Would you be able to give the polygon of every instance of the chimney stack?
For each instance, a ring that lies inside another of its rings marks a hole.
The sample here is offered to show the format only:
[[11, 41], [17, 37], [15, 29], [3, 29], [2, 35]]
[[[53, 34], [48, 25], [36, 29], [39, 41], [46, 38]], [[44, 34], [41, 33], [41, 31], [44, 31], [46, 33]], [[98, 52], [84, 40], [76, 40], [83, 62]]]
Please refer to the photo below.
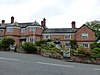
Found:
[[41, 21], [41, 25], [43, 28], [43, 21]]
[[46, 26], [46, 19], [44, 17], [42, 22], [41, 20], [41, 25], [44, 29]]
[[43, 22], [43, 26], [46, 27], [46, 19], [44, 17]]
[[11, 20], [11, 24], [15, 23], [14, 22], [14, 17], [12, 15]]
[[76, 28], [76, 23], [77, 22], [73, 21], [72, 21], [71, 25], [72, 23], [72, 28]]
[[5, 20], [2, 20], [2, 24], [6, 23], [5, 22]]

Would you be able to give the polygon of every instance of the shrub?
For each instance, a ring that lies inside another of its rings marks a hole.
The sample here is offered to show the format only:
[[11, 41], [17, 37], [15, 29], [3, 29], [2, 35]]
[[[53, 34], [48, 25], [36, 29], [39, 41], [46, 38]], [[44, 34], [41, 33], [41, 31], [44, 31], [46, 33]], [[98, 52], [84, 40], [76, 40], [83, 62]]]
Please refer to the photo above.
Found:
[[32, 54], [33, 53], [37, 53], [37, 48], [33, 43], [25, 42], [22, 46], [22, 47], [25, 51], [27, 53], [31, 53]]
[[82, 46], [79, 47], [79, 49], [78, 47], [76, 51], [75, 49], [73, 54], [75, 55], [79, 55], [82, 56], [80, 55], [85, 56], [90, 56], [90, 54], [91, 54], [89, 49], [85, 48]]
[[100, 59], [100, 48], [95, 48], [91, 50], [92, 54], [91, 56], [94, 57], [99, 57]]
[[100, 43], [95, 43], [97, 42], [93, 43], [90, 45], [90, 47], [91, 49], [96, 48], [100, 48]]
[[1, 47], [5, 50], [9, 49], [10, 44], [11, 45], [14, 45], [15, 40], [11, 38], [5, 38], [3, 39], [2, 39], [1, 43]]
[[41, 45], [46, 43], [46, 40], [39, 40], [41, 41], [36, 41], [35, 44], [37, 46], [41, 46]]

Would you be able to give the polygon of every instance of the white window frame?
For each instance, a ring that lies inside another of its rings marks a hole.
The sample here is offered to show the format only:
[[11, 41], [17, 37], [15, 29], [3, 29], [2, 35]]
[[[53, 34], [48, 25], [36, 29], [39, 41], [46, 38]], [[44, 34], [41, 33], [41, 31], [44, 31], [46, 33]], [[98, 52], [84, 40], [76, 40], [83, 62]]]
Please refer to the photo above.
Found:
[[[25, 33], [26, 32], [26, 28], [21, 28], [21, 33]], [[24, 29], [24, 30], [23, 31], [23, 29]]]
[[35, 30], [35, 28], [30, 26], [29, 29], [30, 32], [34, 32]]
[[88, 38], [88, 33], [83, 33], [81, 34], [82, 38]]
[[13, 32], [13, 27], [7, 27], [7, 32]]
[[[44, 35], [44, 39], [50, 39], [50, 35]], [[47, 38], [47, 36], [48, 36], [48, 37]]]
[[[90, 48], [89, 47], [89, 43], [87, 42], [83, 42], [82, 45], [84, 48]], [[87, 44], [87, 47], [86, 46]]]
[[0, 29], [0, 33], [2, 33], [4, 29]]
[[66, 39], [71, 39], [71, 34], [67, 34], [63, 37]]

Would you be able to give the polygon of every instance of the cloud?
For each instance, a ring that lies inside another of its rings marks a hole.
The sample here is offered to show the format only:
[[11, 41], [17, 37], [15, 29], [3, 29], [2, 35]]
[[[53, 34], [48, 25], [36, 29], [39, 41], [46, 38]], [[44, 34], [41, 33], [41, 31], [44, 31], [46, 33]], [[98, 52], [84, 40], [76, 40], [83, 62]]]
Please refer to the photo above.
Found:
[[62, 27], [60, 26], [67, 27], [71, 27], [71, 21], [75, 20], [77, 23], [77, 27], [81, 26], [84, 23], [88, 21], [94, 20], [96, 19], [100, 19], [99, 14], [100, 16], [100, 9], [99, 11], [100, 4], [100, 0], [0, 0], [0, 18], [1, 20], [4, 19], [7, 21], [5, 22], [10, 22], [10, 17], [13, 16], [15, 17], [15, 21], [20, 22], [28, 22], [36, 20], [40, 23], [41, 19], [45, 17], [47, 20], [47, 27], [52, 27], [50, 28], [57, 27]]
[[0, 5], [5, 5], [3, 6], [8, 5], [15, 5], [20, 4], [28, 1], [26, 0], [0, 0]]

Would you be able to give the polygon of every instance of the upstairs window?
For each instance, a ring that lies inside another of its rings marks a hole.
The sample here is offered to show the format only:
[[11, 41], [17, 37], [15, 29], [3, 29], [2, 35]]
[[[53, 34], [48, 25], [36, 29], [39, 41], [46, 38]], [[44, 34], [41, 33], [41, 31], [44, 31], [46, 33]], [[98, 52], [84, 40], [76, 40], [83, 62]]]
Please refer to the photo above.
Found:
[[71, 35], [70, 34], [66, 34], [68, 35], [65, 35], [65, 39], [71, 39]]
[[26, 32], [26, 28], [21, 28], [21, 33], [22, 33]]
[[82, 38], [88, 38], [88, 33], [82, 33], [81, 36], [82, 34]]
[[50, 35], [46, 35], [45, 34], [44, 39], [50, 39]]
[[0, 33], [3, 32], [3, 29], [0, 29]]
[[35, 30], [35, 28], [34, 27], [30, 27], [30, 32], [34, 32]]
[[13, 32], [13, 28], [7, 28], [7, 32]]

